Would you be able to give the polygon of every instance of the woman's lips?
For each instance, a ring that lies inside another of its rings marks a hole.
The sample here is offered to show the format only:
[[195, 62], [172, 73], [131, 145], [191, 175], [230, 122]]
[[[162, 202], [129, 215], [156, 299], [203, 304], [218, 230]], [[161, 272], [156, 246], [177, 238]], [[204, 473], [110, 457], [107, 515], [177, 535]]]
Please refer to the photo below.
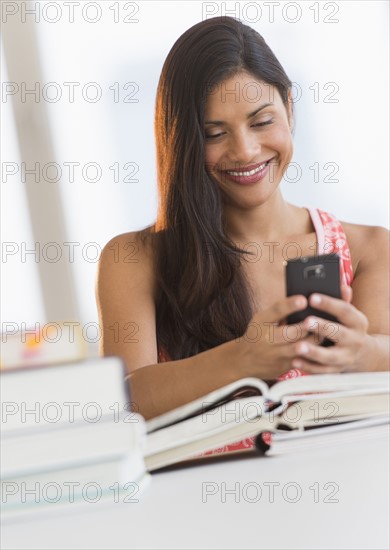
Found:
[[[274, 159], [270, 159], [264, 163], [257, 165], [257, 168], [244, 170], [245, 171], [227, 170], [221, 171], [222, 177], [227, 180], [243, 185], [252, 184], [257, 182], [264, 178], [264, 176], [268, 173], [270, 162]], [[242, 174], [238, 175], [240, 171]]]

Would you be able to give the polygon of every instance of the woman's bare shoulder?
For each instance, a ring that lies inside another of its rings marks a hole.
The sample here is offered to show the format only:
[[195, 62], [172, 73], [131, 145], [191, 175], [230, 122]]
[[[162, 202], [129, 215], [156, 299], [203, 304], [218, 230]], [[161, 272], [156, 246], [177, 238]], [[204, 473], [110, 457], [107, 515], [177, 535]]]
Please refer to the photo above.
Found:
[[354, 272], [356, 273], [359, 266], [361, 267], [365, 265], [368, 260], [370, 260], [388, 249], [389, 245], [390, 232], [386, 227], [351, 223], [340, 220], [347, 238], [354, 267]]
[[102, 256], [105, 261], [112, 264], [118, 263], [127, 264], [142, 264], [138, 267], [144, 268], [152, 260], [153, 256], [153, 234], [147, 229], [119, 234], [111, 238], [104, 247], [102, 251]]
[[384, 227], [380, 226], [357, 224], [344, 221], [340, 220], [347, 237], [347, 238], [353, 245], [360, 246], [369, 242], [373, 239], [378, 240], [384, 239], [389, 237], [389, 230]]
[[151, 290], [153, 286], [154, 261], [153, 242], [153, 233], [147, 228], [139, 231], [128, 232], [117, 235], [110, 239], [103, 249], [99, 260], [98, 273], [98, 282], [100, 277], [113, 280], [120, 285], [124, 280], [128, 284], [137, 283], [138, 288], [142, 287]]

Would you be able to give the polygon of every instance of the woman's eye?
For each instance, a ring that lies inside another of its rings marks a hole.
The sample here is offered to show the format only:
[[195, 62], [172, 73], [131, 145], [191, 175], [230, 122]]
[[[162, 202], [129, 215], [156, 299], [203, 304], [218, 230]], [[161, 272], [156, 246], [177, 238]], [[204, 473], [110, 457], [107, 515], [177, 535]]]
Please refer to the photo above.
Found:
[[273, 123], [273, 119], [272, 119], [259, 123], [257, 123], [253, 126], [263, 126], [268, 125], [272, 123]]
[[214, 139], [219, 137], [223, 135], [223, 133], [218, 133], [220, 134], [211, 135], [207, 135], [205, 136], [207, 140], [208, 139]]

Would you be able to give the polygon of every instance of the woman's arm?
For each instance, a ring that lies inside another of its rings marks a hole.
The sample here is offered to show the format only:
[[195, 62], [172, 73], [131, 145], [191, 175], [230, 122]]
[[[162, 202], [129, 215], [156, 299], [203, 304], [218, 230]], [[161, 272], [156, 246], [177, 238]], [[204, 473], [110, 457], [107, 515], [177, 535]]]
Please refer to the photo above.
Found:
[[[265, 326], [259, 341], [253, 342], [253, 336], [230, 341], [189, 358], [173, 361], [158, 363], [156, 331], [155, 290], [151, 247], [142, 243], [136, 233], [128, 233], [114, 238], [104, 247], [99, 263], [96, 291], [99, 319], [102, 330], [100, 355], [115, 355], [124, 359], [129, 377], [133, 409], [138, 411], [147, 419], [153, 417], [197, 398], [243, 377], [252, 376], [273, 380], [291, 368], [291, 362], [296, 354], [295, 344], [283, 338], [282, 327], [273, 331], [272, 339], [268, 338], [269, 326]], [[302, 296], [300, 305], [296, 305], [296, 296], [281, 300], [257, 317], [257, 322], [270, 322], [276, 324], [290, 313], [306, 307], [308, 301]]]

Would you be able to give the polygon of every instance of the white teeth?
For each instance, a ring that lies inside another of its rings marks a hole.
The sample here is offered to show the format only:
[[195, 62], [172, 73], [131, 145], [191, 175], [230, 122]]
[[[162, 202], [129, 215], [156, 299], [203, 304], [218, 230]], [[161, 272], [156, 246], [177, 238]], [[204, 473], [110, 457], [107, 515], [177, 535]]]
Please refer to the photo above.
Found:
[[231, 171], [227, 171], [227, 174], [235, 176], [250, 176], [255, 174], [262, 170], [266, 165], [268, 161], [264, 163], [257, 168], [250, 171], [242, 172]]

